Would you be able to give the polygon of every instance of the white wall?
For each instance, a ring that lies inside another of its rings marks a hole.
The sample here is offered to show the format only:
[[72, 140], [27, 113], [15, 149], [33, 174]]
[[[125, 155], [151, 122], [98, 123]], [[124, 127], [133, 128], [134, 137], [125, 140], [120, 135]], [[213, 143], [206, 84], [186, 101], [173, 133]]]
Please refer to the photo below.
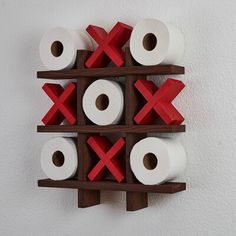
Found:
[[[0, 0], [0, 70], [1, 74], [0, 85], [0, 106], [1, 110], [0, 121], [1, 126], [0, 135], [0, 235], [14, 235], [157, 235], [236, 235], [236, 192], [235, 183], [236, 179], [235, 136], [236, 66], [236, 1], [206, 0], [178, 0], [121, 1], [102, 0], [98, 1], [84, 0], [65, 1], [57, 0], [32, 1]], [[183, 31], [186, 39], [186, 52], [182, 63], [186, 68], [186, 75], [174, 77], [183, 80], [187, 87], [175, 103], [186, 118], [187, 132], [176, 136], [184, 145], [188, 154], [188, 167], [185, 174], [177, 180], [187, 181], [187, 191], [172, 195], [150, 194], [150, 207], [134, 212], [125, 212], [125, 193], [116, 192], [102, 192], [102, 205], [85, 209], [77, 209], [77, 190], [37, 188], [37, 179], [44, 177], [40, 167], [39, 157], [41, 148], [45, 141], [50, 138], [52, 134], [36, 134], [36, 127], [43, 115], [51, 105], [48, 98], [40, 89], [44, 81], [36, 79], [36, 71], [43, 68], [38, 55], [38, 45], [43, 32], [51, 27], [60, 25], [72, 28], [85, 28], [90, 23], [100, 25], [109, 29], [119, 20], [132, 25], [142, 18], [157, 18], [175, 24]]]

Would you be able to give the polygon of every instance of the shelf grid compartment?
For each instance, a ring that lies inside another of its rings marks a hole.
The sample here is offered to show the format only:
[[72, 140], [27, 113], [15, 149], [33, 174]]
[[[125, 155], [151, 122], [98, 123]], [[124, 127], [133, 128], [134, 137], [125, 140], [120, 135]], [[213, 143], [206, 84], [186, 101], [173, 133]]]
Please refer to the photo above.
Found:
[[[124, 67], [111, 67], [91, 69], [86, 69], [83, 64], [92, 52], [80, 49], [77, 53], [77, 61], [74, 69], [58, 71], [42, 71], [37, 73], [37, 78], [60, 79], [77, 79], [77, 125], [41, 125], [37, 127], [37, 132], [70, 132], [77, 133], [78, 170], [77, 175], [72, 179], [60, 181], [55, 181], [48, 179], [43, 179], [38, 181], [38, 186], [42, 187], [69, 188], [78, 189], [78, 207], [82, 208], [100, 204], [100, 190], [121, 191], [126, 191], [126, 208], [129, 212], [144, 208], [148, 206], [148, 192], [161, 193], [168, 193], [172, 194], [186, 189], [186, 183], [169, 182], [158, 185], [143, 185], [136, 179], [131, 169], [129, 159], [131, 150], [134, 144], [147, 136], [147, 133], [166, 133], [185, 132], [185, 125], [165, 125], [159, 119], [156, 124], [148, 125], [139, 125], [135, 124], [133, 118], [140, 108], [144, 101], [142, 97], [134, 87], [135, 80], [146, 79], [148, 75], [157, 75], [184, 74], [184, 67], [172, 65], [145, 66], [137, 65], [130, 53], [129, 48], [125, 48], [126, 64]], [[82, 98], [85, 91], [90, 84], [97, 79], [105, 77], [107, 79], [119, 76], [125, 76], [124, 86], [125, 104], [124, 115], [120, 123], [116, 125], [98, 126], [89, 121], [83, 111], [82, 104]], [[111, 133], [119, 133], [120, 137], [124, 137], [126, 141], [125, 148], [122, 157], [125, 164], [125, 168], [126, 178], [124, 182], [119, 183], [114, 180], [110, 180], [96, 181], [92, 182], [88, 180], [87, 176], [89, 172], [93, 167], [97, 158], [86, 143], [87, 138], [95, 134], [99, 134], [106, 135]]]

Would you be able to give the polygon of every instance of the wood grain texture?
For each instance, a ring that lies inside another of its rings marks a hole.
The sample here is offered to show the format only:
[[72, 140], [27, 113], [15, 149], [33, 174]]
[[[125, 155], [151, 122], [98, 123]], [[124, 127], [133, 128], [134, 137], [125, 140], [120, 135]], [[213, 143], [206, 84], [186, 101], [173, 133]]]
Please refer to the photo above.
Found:
[[78, 181], [77, 179], [63, 180], [57, 180], [57, 181], [49, 179], [40, 179], [42, 180], [38, 180], [38, 186], [41, 187], [67, 188], [75, 189], [92, 190], [99, 190], [120, 191], [126, 191], [148, 193], [146, 192], [159, 193], [166, 193], [171, 194], [185, 190], [186, 190], [186, 183], [176, 182], [167, 182], [163, 184], [157, 185], [145, 185], [141, 184], [119, 183], [112, 181], [92, 181], [94, 182], [86, 181]]
[[45, 126], [43, 125], [39, 125], [41, 126], [37, 126], [37, 132], [65, 132], [86, 133], [115, 133], [119, 132], [128, 133], [170, 133], [185, 132], [185, 125], [108, 125], [104, 126], [92, 125], [72, 125], [74, 126], [68, 125], [49, 125]]
[[[88, 137], [88, 134], [82, 134], [77, 131], [77, 142], [78, 164], [78, 180], [83, 181], [87, 181], [87, 175], [90, 170], [94, 164], [93, 161], [93, 157], [90, 153], [87, 144], [86, 146], [86, 141]], [[90, 78], [80, 78], [80, 80], [77, 80], [77, 125], [87, 126], [86, 125], [88, 121], [83, 111], [82, 105], [82, 101], [83, 95], [85, 91], [90, 84], [92, 82]], [[95, 205], [100, 204], [100, 191], [96, 190], [89, 190], [78, 189], [78, 207], [82, 208], [89, 207]], [[77, 52], [76, 68], [84, 68], [85, 60], [91, 55], [91, 51], [81, 50]]]
[[148, 207], [148, 193], [146, 192], [138, 191], [140, 192], [133, 191], [130, 187], [129, 191], [126, 192], [126, 210], [129, 211], [134, 211]]

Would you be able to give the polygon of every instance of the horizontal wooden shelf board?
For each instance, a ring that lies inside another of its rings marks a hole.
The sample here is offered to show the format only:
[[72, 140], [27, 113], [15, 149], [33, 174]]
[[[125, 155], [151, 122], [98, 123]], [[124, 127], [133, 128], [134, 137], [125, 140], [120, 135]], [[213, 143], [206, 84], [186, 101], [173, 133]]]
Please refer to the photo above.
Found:
[[116, 67], [94, 68], [90, 69], [84, 68], [86, 69], [73, 69], [69, 70], [53, 71], [38, 71], [37, 74], [37, 78], [58, 79], [77, 79], [80, 77], [113, 77], [131, 75], [165, 75], [178, 74], [182, 74], [186, 73], [184, 67], [175, 65], [158, 65], [154, 66], [138, 66], [120, 67]]
[[186, 183], [176, 182], [167, 182], [163, 184], [157, 185], [148, 185], [138, 184], [120, 183], [109, 181], [97, 181], [93, 182], [85, 181], [79, 181], [75, 179], [68, 180], [56, 181], [49, 179], [41, 179], [43, 180], [38, 180], [38, 186], [43, 187], [64, 188], [80, 189], [89, 190], [99, 190], [120, 191], [142, 192], [164, 193], [175, 193], [181, 191], [186, 190]]
[[37, 132], [65, 132], [86, 133], [98, 133], [102, 132], [107, 133], [121, 132], [128, 133], [170, 133], [181, 132], [185, 132], [185, 125], [109, 125], [105, 126], [91, 125], [73, 125], [75, 126], [69, 125], [39, 125], [41, 126], [37, 126]]

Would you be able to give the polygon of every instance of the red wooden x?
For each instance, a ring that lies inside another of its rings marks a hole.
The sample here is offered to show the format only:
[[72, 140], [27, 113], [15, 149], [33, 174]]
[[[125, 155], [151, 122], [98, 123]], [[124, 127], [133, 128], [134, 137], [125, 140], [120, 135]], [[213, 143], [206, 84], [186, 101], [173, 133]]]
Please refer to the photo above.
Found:
[[152, 110], [154, 110], [166, 124], [180, 124], [185, 120], [182, 116], [171, 103], [174, 99], [180, 92], [185, 86], [182, 82], [177, 80], [171, 79], [167, 79], [159, 89], [156, 86], [152, 81], [142, 80], [138, 80], [135, 82], [135, 86], [142, 95], [143, 95], [147, 102], [134, 118], [135, 122], [138, 124], [148, 124], [152, 122]]
[[86, 30], [91, 36], [98, 44], [98, 47], [88, 59], [85, 64], [88, 68], [93, 68], [104, 67], [112, 60], [116, 66], [122, 66], [124, 63], [124, 52], [122, 49], [123, 45], [129, 40], [132, 30], [132, 27], [123, 23], [119, 22], [112, 28], [112, 29], [109, 33], [109, 34], [102, 28], [97, 26], [89, 25]]
[[91, 136], [87, 141], [87, 142], [98, 156], [100, 160], [96, 165], [90, 172], [87, 177], [92, 181], [101, 180], [104, 176], [106, 167], [108, 168], [111, 173], [118, 182], [122, 182], [124, 179], [124, 171], [120, 162], [119, 161], [118, 156], [121, 150], [125, 144], [125, 142], [124, 138], [120, 138], [111, 148], [111, 144], [108, 140], [108, 139], [102, 136]]
[[43, 118], [42, 121], [45, 125], [58, 125], [66, 118], [67, 121], [71, 124], [75, 124], [76, 122], [76, 85], [75, 83], [71, 83], [64, 89], [61, 85], [57, 84], [55, 84], [45, 83], [42, 88], [51, 99], [52, 100], [54, 104], [46, 114]]

